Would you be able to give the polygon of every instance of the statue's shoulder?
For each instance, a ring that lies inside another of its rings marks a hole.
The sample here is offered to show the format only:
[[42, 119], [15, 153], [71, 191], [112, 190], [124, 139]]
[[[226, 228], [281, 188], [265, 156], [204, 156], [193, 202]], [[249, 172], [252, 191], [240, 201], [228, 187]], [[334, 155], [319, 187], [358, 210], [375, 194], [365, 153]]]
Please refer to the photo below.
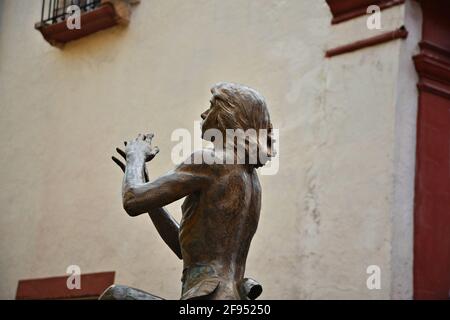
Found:
[[200, 172], [213, 174], [224, 169], [225, 168], [220, 160], [219, 156], [215, 152], [213, 149], [201, 149], [194, 152], [175, 168], [179, 171]]
[[206, 168], [214, 166], [224, 164], [221, 160], [220, 154], [218, 154], [212, 149], [201, 149], [194, 152], [181, 163], [176, 168]]

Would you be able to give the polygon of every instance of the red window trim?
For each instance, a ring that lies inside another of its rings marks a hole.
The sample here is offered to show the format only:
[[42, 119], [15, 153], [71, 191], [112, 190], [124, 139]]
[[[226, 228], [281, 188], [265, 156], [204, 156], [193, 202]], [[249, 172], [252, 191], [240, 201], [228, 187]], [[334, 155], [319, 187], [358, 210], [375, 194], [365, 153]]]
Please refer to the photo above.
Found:
[[73, 289], [71, 290], [67, 288], [67, 282], [68, 276], [51, 277], [47, 278], [21, 280], [19, 281], [16, 295], [16, 300], [24, 300], [63, 299], [77, 299], [96, 298], [100, 296], [103, 291], [113, 284], [114, 284], [115, 272], [111, 271], [112, 272], [107, 272], [84, 274], [81, 275], [81, 289]]
[[355, 18], [367, 14], [367, 8], [371, 5], [378, 5], [381, 10], [389, 8], [395, 6], [400, 5], [405, 3], [405, 0], [326, 0], [326, 1], [330, 8], [331, 12], [333, 16], [331, 23], [335, 24]]
[[425, 40], [420, 43], [421, 53], [413, 57], [416, 69], [420, 77], [420, 80], [418, 86], [420, 90], [425, 91], [439, 95], [450, 100], [450, 51], [444, 48]]

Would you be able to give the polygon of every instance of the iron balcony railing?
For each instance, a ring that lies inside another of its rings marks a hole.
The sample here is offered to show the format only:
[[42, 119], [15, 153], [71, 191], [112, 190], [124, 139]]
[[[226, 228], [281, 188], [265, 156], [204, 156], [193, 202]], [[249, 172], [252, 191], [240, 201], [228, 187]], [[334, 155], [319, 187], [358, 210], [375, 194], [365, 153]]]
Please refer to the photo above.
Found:
[[65, 20], [71, 13], [66, 11], [71, 5], [76, 5], [80, 8], [81, 12], [85, 12], [93, 10], [101, 5], [101, 0], [43, 0], [42, 2], [41, 21], [41, 25], [58, 23]]

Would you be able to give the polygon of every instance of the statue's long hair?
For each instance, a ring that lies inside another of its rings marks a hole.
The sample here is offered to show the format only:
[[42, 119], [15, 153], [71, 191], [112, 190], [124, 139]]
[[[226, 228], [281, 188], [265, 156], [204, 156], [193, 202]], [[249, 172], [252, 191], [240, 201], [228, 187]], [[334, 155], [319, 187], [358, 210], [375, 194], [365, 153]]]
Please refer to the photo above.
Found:
[[[245, 143], [246, 157], [248, 157], [249, 149], [258, 151], [257, 163], [252, 166], [257, 168], [263, 166], [270, 158], [275, 156], [275, 150], [273, 150], [273, 130], [268, 109], [264, 97], [254, 89], [242, 85], [231, 83], [218, 83], [211, 88], [211, 92], [215, 103], [219, 110], [217, 114], [217, 121], [219, 129], [225, 137], [225, 129], [231, 129], [235, 130], [240, 129], [246, 131], [253, 128], [258, 133], [260, 129], [265, 129], [267, 133], [263, 138], [258, 134], [256, 139], [246, 138]], [[249, 147], [253, 144], [257, 144], [255, 150]]]

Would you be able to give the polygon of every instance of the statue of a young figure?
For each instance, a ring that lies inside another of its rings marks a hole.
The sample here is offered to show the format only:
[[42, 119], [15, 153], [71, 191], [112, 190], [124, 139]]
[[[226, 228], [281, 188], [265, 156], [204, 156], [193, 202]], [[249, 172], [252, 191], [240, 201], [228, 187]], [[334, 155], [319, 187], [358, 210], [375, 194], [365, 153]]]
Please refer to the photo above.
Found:
[[[247, 255], [252, 238], [257, 228], [261, 206], [261, 189], [256, 170], [274, 155], [272, 148], [272, 127], [268, 110], [264, 98], [256, 91], [245, 86], [229, 83], [220, 83], [211, 88], [212, 96], [210, 108], [202, 114], [202, 138], [208, 129], [218, 129], [223, 135], [223, 141], [217, 140], [214, 149], [207, 149], [193, 153], [189, 159], [170, 172], [154, 180], [149, 182], [145, 164], [153, 159], [159, 149], [150, 145], [154, 134], [140, 135], [135, 139], [126, 143], [125, 150], [116, 149], [126, 160], [126, 166], [115, 157], [112, 158], [125, 172], [122, 188], [124, 210], [132, 217], [148, 213], [161, 236], [178, 257], [183, 260], [182, 293], [181, 299], [255, 299], [262, 291], [261, 286], [255, 281], [244, 276]], [[259, 130], [266, 130], [267, 134], [264, 138], [245, 139], [246, 161], [238, 163], [237, 158], [233, 164], [226, 164], [223, 158], [223, 151], [227, 157], [235, 156], [236, 148], [222, 148], [235, 142], [226, 140], [226, 129]], [[109, 292], [109, 298], [146, 299], [158, 298], [139, 290], [115, 285]], [[179, 226], [163, 207], [186, 196], [182, 209], [182, 220]], [[264, 155], [251, 163], [247, 153], [251, 150], [257, 149], [260, 155]], [[199, 156], [218, 160], [212, 162], [197, 164]]]

